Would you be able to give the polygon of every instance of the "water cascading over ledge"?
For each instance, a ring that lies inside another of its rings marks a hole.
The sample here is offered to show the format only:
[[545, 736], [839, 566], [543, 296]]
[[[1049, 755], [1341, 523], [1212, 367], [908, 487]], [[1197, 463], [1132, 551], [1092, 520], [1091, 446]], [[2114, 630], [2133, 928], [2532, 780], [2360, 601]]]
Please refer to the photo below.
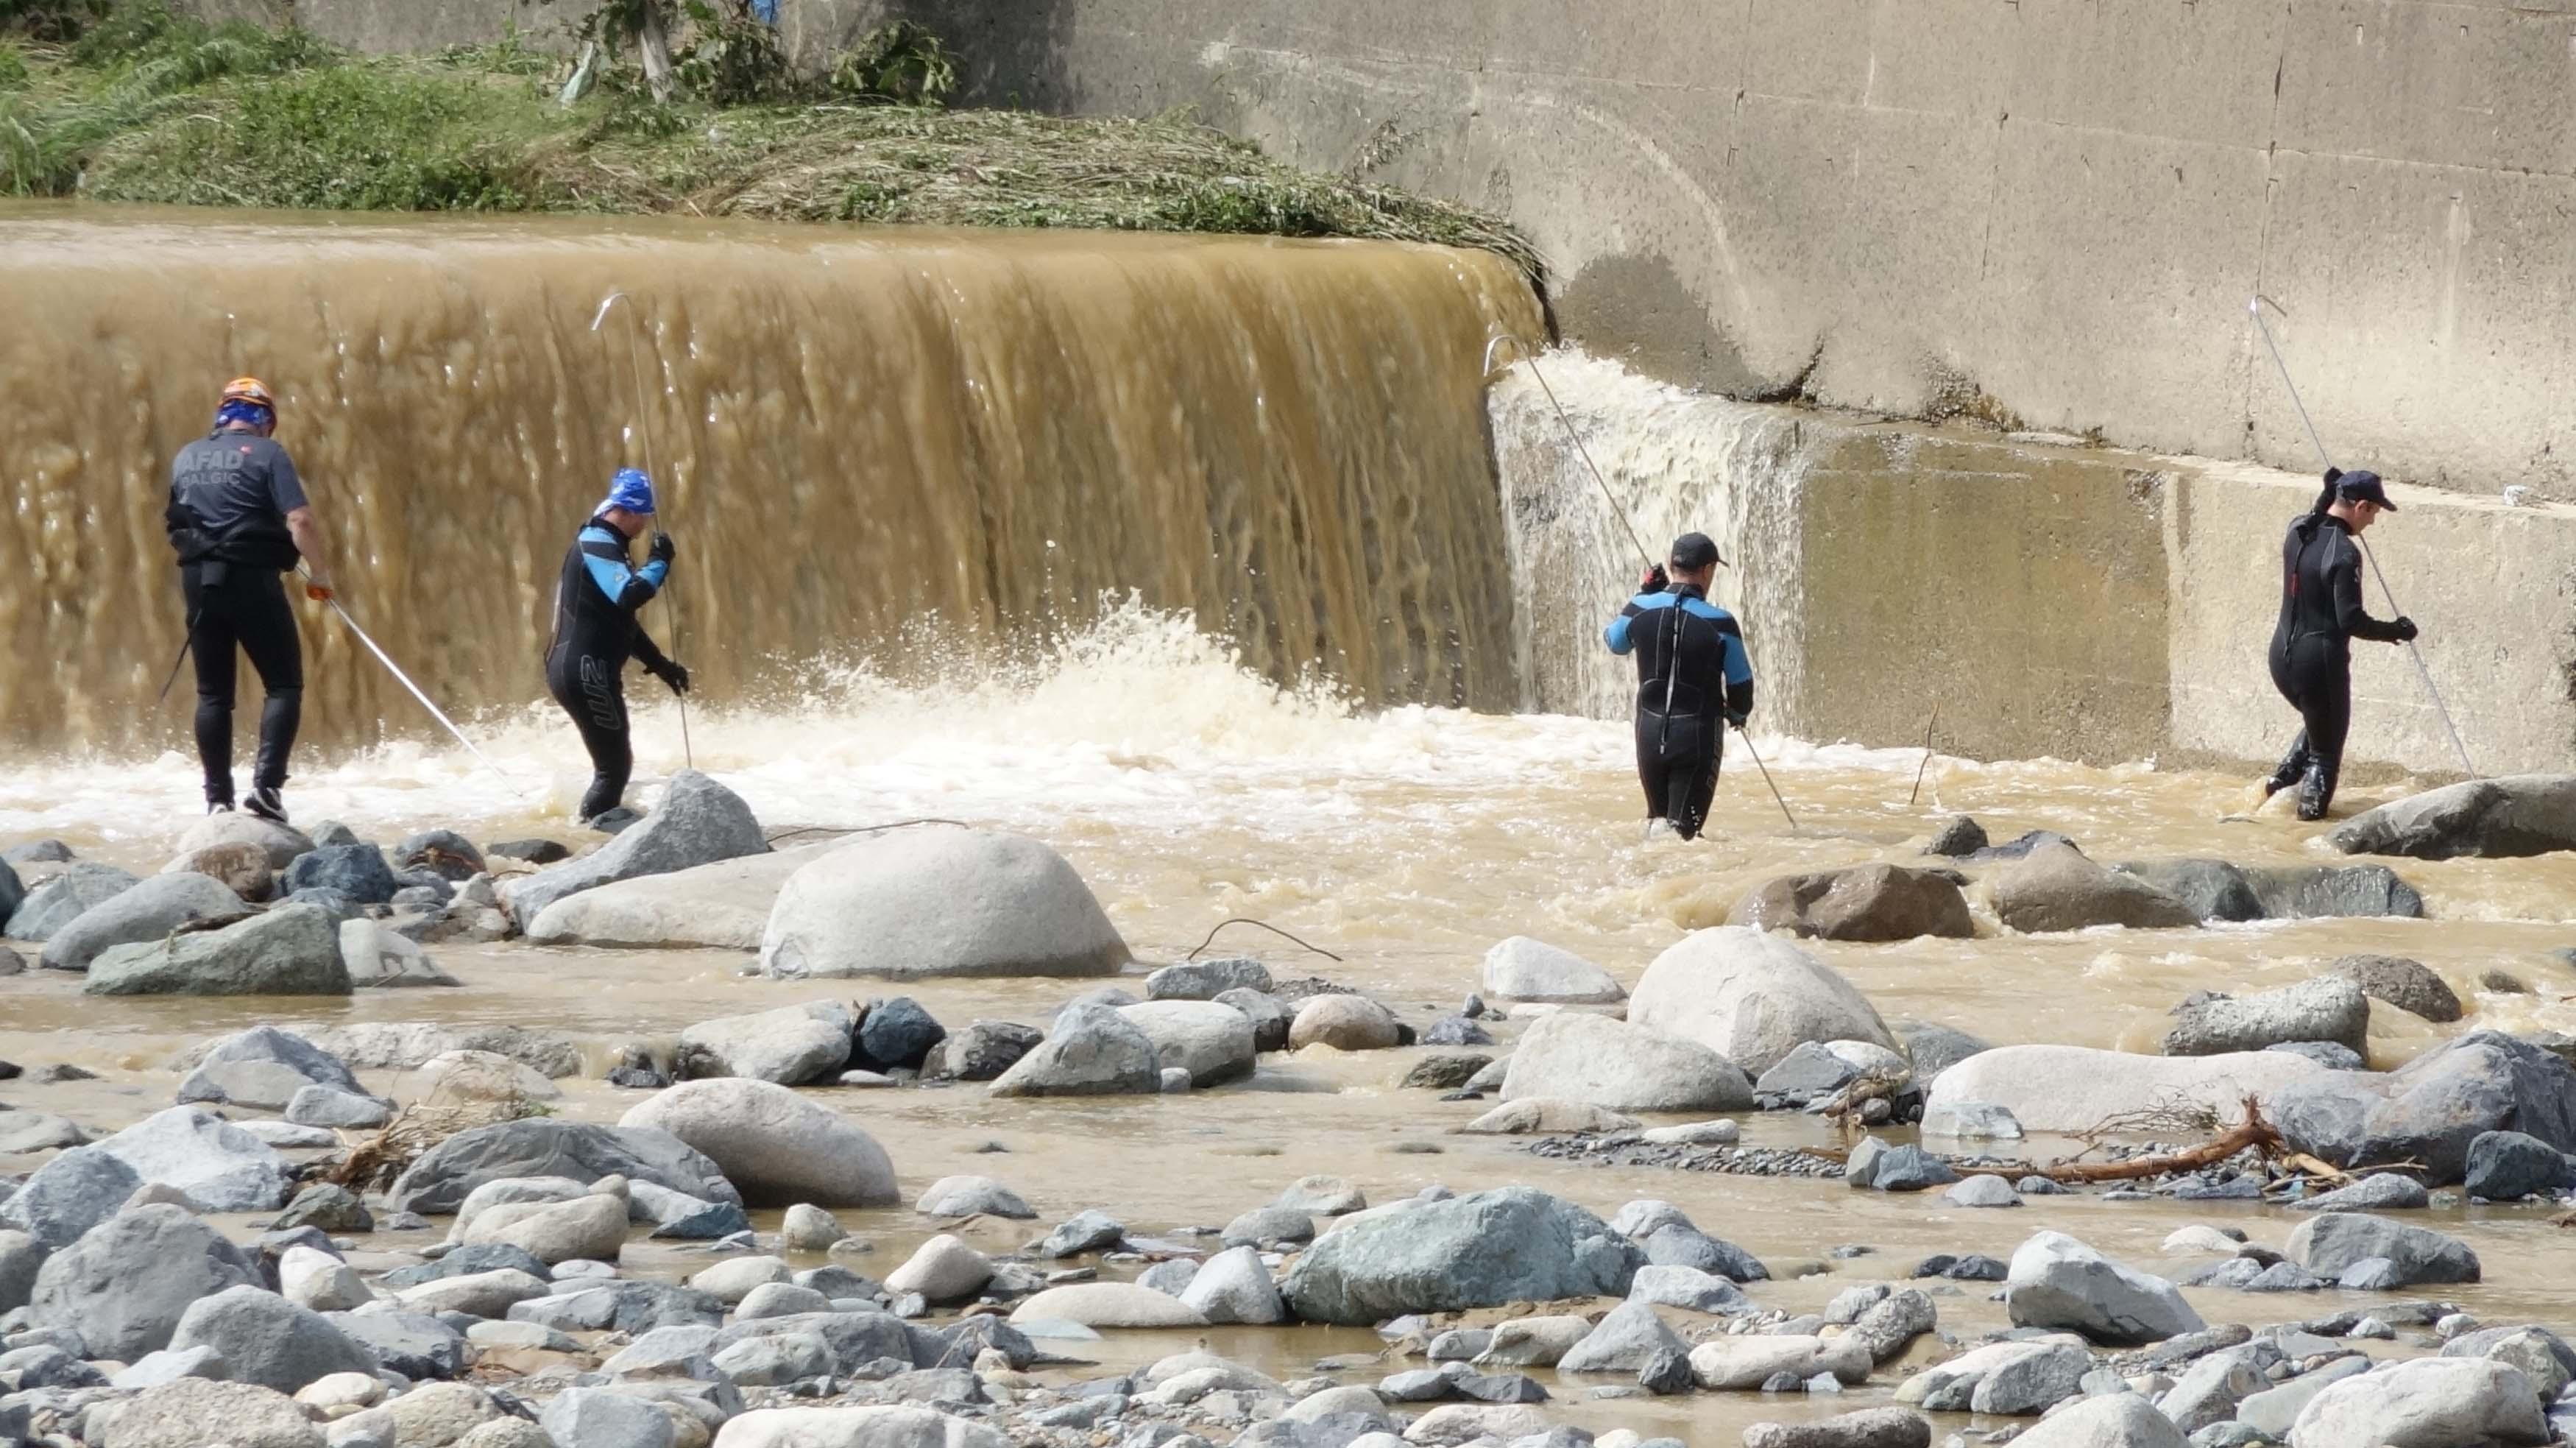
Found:
[[[635, 296], [664, 518], [680, 545], [672, 595], [646, 613], [648, 627], [690, 664], [708, 701], [758, 701], [809, 661], [925, 644], [952, 664], [1088, 621], [1108, 593], [1191, 611], [1276, 680], [1326, 674], [1366, 700], [1507, 708], [1516, 700], [1511, 593], [1483, 418], [1480, 361], [1491, 332], [1537, 333], [1537, 304], [1517, 271], [1491, 255], [1423, 246], [1065, 233], [942, 233], [583, 221], [339, 221], [29, 208], [2, 220], [0, 372], [10, 416], [0, 450], [13, 567], [0, 574], [0, 631], [13, 665], [0, 701], [0, 735], [16, 750], [137, 750], [180, 738], [188, 694], [154, 706], [184, 623], [161, 521], [169, 454], [205, 428], [222, 381], [252, 372], [281, 395], [281, 429], [328, 529], [348, 607], [450, 710], [490, 710], [536, 700], [562, 550], [620, 463], [643, 464], [623, 317], [589, 330], [601, 298], [616, 288]], [[307, 738], [338, 746], [424, 729], [417, 707], [322, 611], [299, 604], [308, 650]]]

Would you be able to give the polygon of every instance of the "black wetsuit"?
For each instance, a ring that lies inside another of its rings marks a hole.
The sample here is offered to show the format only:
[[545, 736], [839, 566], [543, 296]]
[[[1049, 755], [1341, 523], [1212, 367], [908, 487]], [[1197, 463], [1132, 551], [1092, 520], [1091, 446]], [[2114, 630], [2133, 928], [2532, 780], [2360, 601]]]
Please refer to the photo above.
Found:
[[288, 759], [299, 728], [302, 679], [300, 640], [281, 577], [300, 561], [284, 517], [307, 502], [292, 460], [280, 445], [251, 431], [219, 430], [184, 447], [174, 458], [164, 523], [179, 560], [198, 695], [193, 727], [209, 804], [233, 804], [232, 743], [238, 653], [248, 653], [264, 692], [253, 788], [278, 790], [288, 778]]
[[636, 610], [656, 596], [667, 575], [667, 566], [657, 558], [639, 570], [629, 567], [628, 538], [601, 516], [587, 522], [565, 557], [558, 586], [553, 640], [545, 662], [549, 692], [574, 721], [594, 764], [594, 778], [579, 808], [582, 819], [592, 818], [618, 805], [633, 768], [622, 672], [631, 658], [659, 676], [672, 666], [635, 619]]
[[1683, 583], [1663, 592], [1637, 594], [1605, 631], [1605, 641], [1614, 653], [1636, 655], [1639, 681], [1635, 718], [1638, 769], [1649, 817], [1662, 816], [1682, 839], [1693, 839], [1704, 825], [1719, 774], [1726, 716], [1747, 717], [1753, 703], [1753, 676], [1738, 623], [1727, 611], [1708, 603], [1700, 589]]
[[2371, 618], [2363, 606], [2360, 579], [2362, 562], [2357, 543], [2341, 519], [2310, 513], [2292, 523], [2283, 547], [2284, 594], [2268, 662], [2276, 689], [2300, 712], [2304, 726], [2268, 783], [2268, 793], [2299, 783], [2301, 817], [2322, 818], [2336, 790], [2351, 715], [2350, 638], [2397, 642], [2407, 637], [2397, 624]]

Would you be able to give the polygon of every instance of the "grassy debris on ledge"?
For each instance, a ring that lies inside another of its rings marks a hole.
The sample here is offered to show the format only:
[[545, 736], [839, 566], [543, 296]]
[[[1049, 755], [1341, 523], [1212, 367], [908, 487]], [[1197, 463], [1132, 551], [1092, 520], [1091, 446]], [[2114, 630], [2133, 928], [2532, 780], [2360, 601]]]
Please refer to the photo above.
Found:
[[136, 0], [69, 40], [0, 28], [0, 194], [242, 207], [730, 215], [801, 221], [1110, 229], [1410, 240], [1495, 250], [1538, 278], [1538, 256], [1508, 225], [1466, 207], [1283, 164], [1251, 145], [1177, 115], [1140, 120], [1084, 120], [882, 101], [836, 74], [751, 103], [716, 105], [687, 95], [657, 104], [634, 75], [607, 67], [574, 105], [557, 99], [573, 61], [510, 42], [424, 57], [365, 57], [337, 50], [300, 31], [205, 26]]

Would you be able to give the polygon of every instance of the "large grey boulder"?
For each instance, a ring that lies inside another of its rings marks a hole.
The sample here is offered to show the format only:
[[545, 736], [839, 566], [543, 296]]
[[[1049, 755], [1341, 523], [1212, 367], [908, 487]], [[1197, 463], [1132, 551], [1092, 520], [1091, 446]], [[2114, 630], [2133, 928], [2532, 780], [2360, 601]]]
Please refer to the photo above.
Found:
[[9, 861], [0, 858], [0, 927], [4, 927], [25, 901], [27, 889]]
[[620, 1127], [665, 1132], [712, 1159], [749, 1205], [887, 1206], [899, 1200], [892, 1165], [882, 1147], [851, 1120], [784, 1087], [740, 1078], [686, 1082], [666, 1089], [624, 1113]]
[[364, 1021], [306, 1032], [312, 1043], [358, 1069], [405, 1071], [416, 1069], [443, 1055], [463, 1051], [485, 1051], [509, 1057], [552, 1080], [578, 1075], [584, 1070], [581, 1050], [569, 1037], [510, 1024], [462, 1025], [422, 1021], [400, 1022]]
[[916, 1406], [764, 1408], [745, 1413], [724, 1425], [722, 1448], [1011, 1448], [1011, 1440], [1002, 1433], [975, 1421]]
[[1286, 1320], [1286, 1309], [1269, 1270], [1256, 1247], [1247, 1245], [1230, 1248], [1208, 1259], [1178, 1296], [1181, 1302], [1213, 1324], [1271, 1325]]
[[2576, 1159], [2543, 1141], [2520, 1132], [2494, 1131], [2474, 1137], [2468, 1152], [2462, 1185], [2467, 1194], [2491, 1201], [2510, 1201], [2576, 1186]]
[[1026, 837], [981, 830], [931, 827], [883, 832], [842, 846], [796, 871], [781, 891], [761, 942], [761, 966], [771, 976], [798, 978], [866, 976], [897, 979], [973, 976], [1094, 976], [1114, 973], [1131, 958], [1128, 948], [1076, 870], [1052, 848]]
[[1212, 1000], [1158, 999], [1120, 1008], [1117, 1013], [1152, 1041], [1159, 1067], [1187, 1069], [1194, 1087], [1206, 1087], [1250, 1076], [1256, 1067], [1256, 1044], [1253, 1022], [1244, 1012]]
[[2004, 1108], [2029, 1132], [2078, 1132], [2091, 1129], [2112, 1115], [2147, 1109], [2167, 1102], [2195, 1106], [2231, 1122], [2242, 1115], [2241, 1101], [2251, 1095], [2276, 1122], [2279, 1099], [2297, 1083], [2333, 1079], [2339, 1074], [2303, 1056], [2283, 1052], [2257, 1051], [2198, 1057], [2152, 1056], [2060, 1045], [2021, 1045], [1986, 1050], [1951, 1067], [1932, 1081], [1927, 1106], [1947, 1110], [1978, 1102]]
[[1320, 1238], [1297, 1259], [1282, 1288], [1297, 1316], [1309, 1321], [1361, 1326], [1406, 1313], [1459, 1311], [1522, 1300], [1549, 1301], [1572, 1297], [1625, 1297], [1645, 1254], [1583, 1208], [1528, 1187], [1514, 1186], [1353, 1218]]
[[220, 882], [202, 873], [158, 874], [116, 894], [65, 923], [43, 945], [39, 963], [49, 970], [86, 971], [93, 960], [113, 946], [158, 940], [190, 922], [238, 920], [250, 912], [240, 897]]
[[2114, 867], [2117, 872], [2133, 875], [2183, 903], [2196, 917], [2205, 922], [2250, 922], [2266, 916], [2263, 904], [2246, 872], [2229, 862], [2213, 859], [2179, 859], [2155, 861], [2125, 862]]
[[92, 960], [84, 992], [95, 995], [347, 995], [352, 985], [340, 950], [337, 925], [323, 908], [308, 904], [289, 904], [221, 929], [112, 948]]
[[2365, 995], [2434, 1023], [2457, 1022], [2464, 1014], [2458, 996], [2443, 978], [2416, 960], [2380, 955], [2355, 955], [2336, 960], [2332, 968], [2335, 973], [2355, 981]]
[[1650, 1303], [1632, 1298], [1609, 1312], [1555, 1364], [1560, 1373], [1615, 1372], [1633, 1374], [1645, 1368], [1660, 1354], [1668, 1352], [1679, 1358], [1687, 1358], [1690, 1345], [1666, 1325]]
[[2359, 1213], [2321, 1212], [2299, 1223], [2283, 1248], [2288, 1259], [2320, 1276], [2336, 1279], [2355, 1264], [2376, 1258], [2390, 1262], [2398, 1285], [2479, 1282], [2482, 1268], [2476, 1253], [2460, 1241], [2437, 1232]]
[[2576, 1150], [2576, 1068], [2539, 1046], [2497, 1032], [2478, 1031], [2453, 1039], [2392, 1073], [2324, 1072], [2280, 1091], [2268, 1106], [2270, 1117], [2291, 1146], [2342, 1168], [2415, 1161], [2433, 1185], [2460, 1181], [2473, 1140], [2488, 1131], [2516, 1130], [2564, 1151]]
[[[116, 1407], [95, 1448], [200, 1448], [217, 1441], [231, 1448], [324, 1448], [325, 1434], [290, 1397], [256, 1385], [186, 1377], [145, 1389], [133, 1399]], [[220, 1437], [208, 1436], [220, 1424]]]
[[390, 1194], [396, 1209], [431, 1214], [454, 1212], [476, 1188], [494, 1180], [533, 1177], [565, 1177], [588, 1185], [614, 1174], [704, 1199], [739, 1204], [742, 1199], [717, 1163], [666, 1131], [621, 1129], [549, 1118], [530, 1118], [469, 1129], [446, 1139], [415, 1161], [396, 1182]]
[[416, 942], [380, 921], [355, 917], [338, 923], [341, 953], [354, 989], [456, 987], [463, 984], [439, 968]]
[[2131, 1391], [2086, 1398], [2046, 1417], [2012, 1441], [2021, 1448], [2189, 1448], [2189, 1441], [2174, 1423], [2157, 1410], [2147, 1397]]
[[1736, 903], [1726, 923], [1761, 930], [1780, 930], [1796, 936], [1858, 942], [1893, 942], [1928, 936], [1970, 939], [1975, 927], [1954, 872], [1875, 863], [1822, 872], [1778, 877], [1756, 887]]
[[68, 1328], [78, 1331], [94, 1356], [128, 1362], [167, 1346], [186, 1309], [199, 1299], [238, 1285], [258, 1285], [262, 1276], [251, 1258], [185, 1209], [168, 1205], [150, 1205], [122, 1211], [49, 1258], [38, 1271], [30, 1302], [33, 1323], [40, 1328]]
[[[269, 1109], [284, 1107], [302, 1087], [291, 1083], [321, 1086], [352, 1095], [364, 1095], [364, 1088], [343, 1062], [299, 1035], [265, 1024], [220, 1039], [202, 1053], [177, 1092], [177, 1101], [243, 1105]], [[275, 1096], [278, 1087], [286, 1087], [284, 1096]]]
[[2384, 865], [2344, 867], [2320, 866], [2261, 867], [2246, 871], [2268, 918], [2291, 919], [2369, 917], [2423, 918], [2424, 908], [2420, 893]]
[[1480, 969], [1480, 990], [1486, 995], [1501, 1000], [1572, 1004], [1611, 1004], [1626, 999], [1626, 991], [1606, 970], [1570, 952], [1523, 935], [1503, 940], [1487, 952]]
[[144, 1181], [126, 1162], [90, 1146], [61, 1151], [39, 1168], [11, 1195], [0, 1202], [0, 1224], [23, 1231], [43, 1250], [58, 1250], [116, 1214]]
[[0, 931], [7, 938], [31, 942], [47, 942], [53, 933], [81, 915], [140, 883], [138, 877], [117, 867], [86, 861], [72, 863], [64, 872], [25, 894]]
[[836, 1077], [849, 1063], [854, 1026], [850, 1010], [840, 1001], [825, 1000], [701, 1022], [684, 1029], [679, 1037], [686, 1074], [693, 1076], [731, 1076], [792, 1087]]
[[2257, 1051], [2283, 1043], [2321, 1041], [2340, 1043], [2357, 1053], [2366, 1053], [2370, 1001], [2356, 982], [2340, 976], [2321, 976], [2269, 991], [2243, 996], [2205, 994], [2172, 1010], [2177, 1023], [2164, 1037], [2163, 1053], [2174, 1056], [2202, 1056]]
[[2006, 1282], [2009, 1318], [2017, 1326], [2075, 1331], [2096, 1344], [2131, 1347], [2201, 1330], [2205, 1325], [2174, 1284], [2116, 1263], [2085, 1244], [2062, 1233], [2043, 1231], [2026, 1240], [2014, 1253]]
[[1629, 1002], [1628, 1022], [1701, 1043], [1751, 1074], [1767, 1071], [1803, 1041], [1861, 1040], [1895, 1050], [1897, 1041], [1869, 1002], [1841, 975], [1789, 941], [1739, 926], [1696, 931], [1660, 954], [1640, 980]]
[[1057, 1014], [1045, 1039], [1021, 1057], [989, 1087], [995, 1096], [1154, 1094], [1160, 1091], [1160, 1058], [1151, 1036], [1115, 1008], [1080, 1002]]
[[142, 1181], [177, 1188], [206, 1208], [219, 1212], [269, 1211], [284, 1205], [292, 1195], [294, 1183], [289, 1162], [253, 1134], [196, 1105], [178, 1105], [162, 1111], [88, 1148], [125, 1162]]
[[1543, 1018], [1526, 1032], [1508, 1063], [1501, 1094], [1505, 1102], [1533, 1098], [1572, 1100], [1620, 1111], [1741, 1111], [1753, 1107], [1753, 1090], [1743, 1071], [1721, 1054], [1700, 1043], [1645, 1026], [1569, 1010]]
[[990, 1081], [998, 1078], [1044, 1039], [1044, 1034], [1034, 1027], [1006, 1021], [979, 1019], [942, 1038], [922, 1064], [924, 1079], [951, 1079], [971, 1081]]
[[378, 1365], [375, 1354], [320, 1315], [259, 1286], [239, 1285], [197, 1300], [181, 1315], [170, 1340], [171, 1350], [210, 1349], [224, 1362], [226, 1380], [253, 1383], [292, 1395], [319, 1378], [340, 1372], [373, 1373]]
[[209, 814], [185, 831], [174, 846], [174, 854], [184, 856], [200, 850], [230, 845], [250, 845], [260, 850], [270, 870], [283, 870], [297, 857], [314, 849], [314, 842], [299, 830], [243, 811]]
[[1274, 982], [1267, 967], [1258, 960], [1246, 957], [1229, 957], [1179, 962], [1158, 968], [1147, 976], [1144, 985], [1145, 998], [1150, 1001], [1176, 1000], [1213, 1001], [1229, 990], [1271, 991]]
[[2526, 1375], [2507, 1365], [2482, 1358], [2423, 1358], [2386, 1364], [2328, 1385], [2301, 1411], [2288, 1436], [2291, 1448], [2462, 1448], [2485, 1444], [2540, 1444], [2551, 1440], [2538, 1397]]
[[2561, 1397], [2572, 1380], [2576, 1382], [2576, 1350], [2548, 1328], [2528, 1324], [2484, 1329], [2464, 1333], [2443, 1344], [2440, 1356], [2486, 1358], [2516, 1368], [2531, 1380], [2539, 1396], [2548, 1401]]
[[2576, 849], [2576, 775], [2523, 775], [2497, 779], [2473, 780], [2420, 793], [2364, 812], [2329, 831], [2328, 842], [2343, 853], [2400, 856], [2431, 860], [2465, 857], [2520, 857]]
[[584, 944], [623, 948], [712, 947], [757, 950], [778, 895], [794, 872], [840, 846], [836, 841], [726, 859], [686, 869], [605, 884], [554, 900], [525, 925], [525, 936], [532, 944]]
[[2138, 876], [2111, 871], [2087, 858], [2071, 844], [2050, 842], [2007, 864], [1995, 877], [1991, 893], [1998, 917], [2007, 928], [2024, 933], [2061, 932], [2113, 925], [2141, 929], [2180, 928], [2198, 925], [2200, 917], [2191, 907]]
[[674, 773], [660, 802], [643, 819], [625, 829], [599, 850], [504, 883], [500, 895], [514, 917], [525, 926], [537, 920], [556, 900], [619, 881], [674, 873], [714, 862], [767, 853], [768, 847], [759, 823], [742, 799], [707, 775], [692, 769]]

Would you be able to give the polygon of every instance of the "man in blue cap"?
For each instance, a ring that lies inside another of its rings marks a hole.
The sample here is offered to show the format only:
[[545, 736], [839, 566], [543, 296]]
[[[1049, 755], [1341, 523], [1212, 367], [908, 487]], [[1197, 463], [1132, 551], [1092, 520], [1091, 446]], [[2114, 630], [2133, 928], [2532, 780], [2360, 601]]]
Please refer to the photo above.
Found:
[[1604, 631], [1611, 652], [1635, 656], [1639, 679], [1635, 721], [1638, 768], [1650, 821], [1660, 817], [1684, 841], [1697, 837], [1704, 824], [1718, 778], [1725, 725], [1743, 726], [1753, 703], [1753, 675], [1737, 619], [1706, 599], [1722, 556], [1708, 535], [1690, 531], [1673, 541], [1669, 575], [1662, 566], [1649, 567], [1638, 593]]
[[2416, 639], [2419, 631], [2411, 619], [2376, 620], [2364, 608], [2360, 580], [2362, 561], [2356, 540], [2384, 513], [2396, 511], [2376, 473], [2328, 469], [2316, 505], [2292, 522], [2283, 549], [2283, 597], [2268, 662], [2278, 692], [2301, 714], [2303, 728], [2275, 773], [2263, 783], [2264, 797], [2299, 784], [2298, 817], [2307, 821], [2324, 819], [2335, 793], [2351, 715], [2350, 640], [2355, 637], [2398, 644]]
[[663, 588], [675, 550], [669, 535], [656, 531], [645, 566], [633, 569], [628, 548], [656, 512], [651, 480], [642, 470], [627, 468], [615, 473], [609, 492], [567, 552], [557, 587], [553, 640], [545, 661], [549, 691], [572, 718], [594, 763], [594, 778], [580, 805], [580, 818], [591, 822], [619, 805], [633, 766], [622, 671], [632, 658], [679, 696], [690, 689], [689, 671], [663, 654], [636, 621], [636, 612]]

